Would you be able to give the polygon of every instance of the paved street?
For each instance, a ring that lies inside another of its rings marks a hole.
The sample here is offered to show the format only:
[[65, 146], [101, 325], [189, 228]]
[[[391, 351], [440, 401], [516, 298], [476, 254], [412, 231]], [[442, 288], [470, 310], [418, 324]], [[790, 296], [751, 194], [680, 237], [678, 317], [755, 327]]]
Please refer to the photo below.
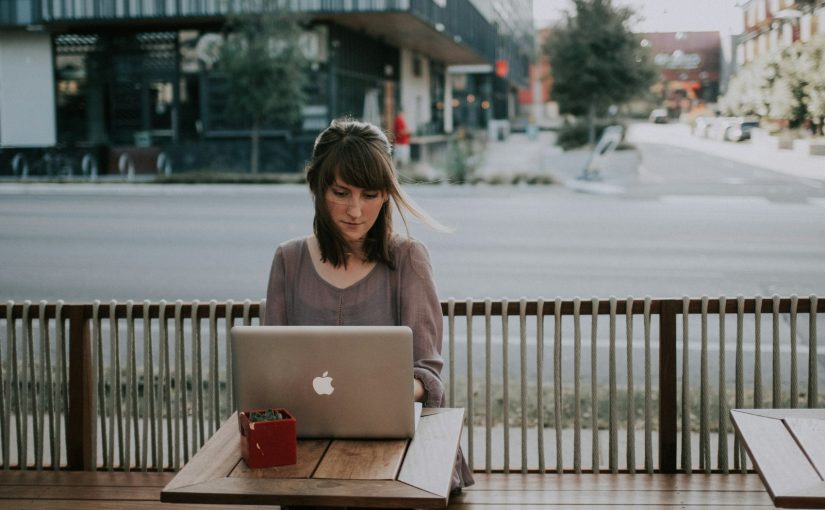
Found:
[[[412, 233], [426, 242], [431, 251], [441, 297], [510, 297], [637, 296], [816, 294], [825, 289], [825, 220], [825, 185], [679, 147], [636, 140], [641, 152], [617, 152], [615, 174], [608, 161], [604, 182], [622, 189], [618, 194], [582, 193], [564, 186], [415, 186], [407, 190], [425, 209], [455, 230], [452, 234], [441, 234], [413, 222]], [[119, 299], [261, 299], [274, 247], [281, 241], [308, 233], [312, 211], [308, 194], [302, 186], [6, 185], [0, 185], [0, 299], [81, 301]], [[562, 181], [578, 174], [581, 154], [563, 153], [525, 138], [543, 155], [541, 171], [551, 173]]]

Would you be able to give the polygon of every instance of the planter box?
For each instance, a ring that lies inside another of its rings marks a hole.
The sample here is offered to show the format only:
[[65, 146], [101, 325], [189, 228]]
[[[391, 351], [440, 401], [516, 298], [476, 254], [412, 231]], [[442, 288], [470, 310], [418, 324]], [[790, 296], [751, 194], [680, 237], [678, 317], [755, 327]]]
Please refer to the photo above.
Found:
[[775, 134], [771, 134], [763, 129], [757, 128], [752, 130], [751, 131], [751, 135], [752, 145], [757, 148], [776, 150], [789, 150], [793, 149], [794, 140], [792, 135], [788, 133]]
[[273, 410], [283, 414], [286, 418], [280, 420], [251, 422], [248, 415], [253, 412], [265, 412], [265, 409], [244, 411], [239, 413], [240, 440], [242, 457], [249, 467], [254, 469], [277, 466], [296, 464], [297, 458], [296, 419], [285, 409], [279, 408]]
[[793, 151], [806, 155], [818, 155], [825, 156], [825, 139], [798, 139], [793, 141]]

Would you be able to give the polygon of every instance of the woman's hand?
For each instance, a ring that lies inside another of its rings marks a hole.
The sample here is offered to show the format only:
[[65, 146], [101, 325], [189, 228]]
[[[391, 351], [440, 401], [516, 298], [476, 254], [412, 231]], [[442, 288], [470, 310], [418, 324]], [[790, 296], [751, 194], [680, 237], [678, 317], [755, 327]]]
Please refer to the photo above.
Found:
[[422, 383], [419, 379], [414, 379], [414, 402], [423, 402], [425, 395], [425, 391], [424, 387]]

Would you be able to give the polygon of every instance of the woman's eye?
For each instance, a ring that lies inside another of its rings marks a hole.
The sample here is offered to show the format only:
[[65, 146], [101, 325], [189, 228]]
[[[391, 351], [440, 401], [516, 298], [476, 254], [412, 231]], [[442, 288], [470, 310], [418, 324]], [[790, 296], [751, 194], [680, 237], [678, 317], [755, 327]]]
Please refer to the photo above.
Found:
[[364, 196], [368, 199], [374, 199], [378, 197], [380, 195], [377, 193], [365, 193]]
[[337, 190], [333, 190], [333, 194], [337, 197], [345, 197], [347, 193], [344, 191]]

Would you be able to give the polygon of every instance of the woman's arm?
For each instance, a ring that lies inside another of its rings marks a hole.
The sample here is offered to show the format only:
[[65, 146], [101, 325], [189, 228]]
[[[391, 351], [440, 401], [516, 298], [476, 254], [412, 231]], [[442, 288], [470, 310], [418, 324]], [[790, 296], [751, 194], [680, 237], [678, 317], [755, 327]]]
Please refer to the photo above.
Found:
[[425, 407], [439, 407], [443, 405], [444, 390], [440, 375], [443, 365], [443, 360], [441, 356], [442, 340], [443, 318], [434, 280], [429, 255], [424, 245], [417, 241], [413, 240], [408, 243], [409, 254], [400, 261], [400, 273], [401, 324], [409, 326], [413, 331], [414, 383], [416, 400], [424, 402]]
[[286, 308], [286, 295], [285, 266], [282, 248], [279, 246], [276, 251], [272, 264], [267, 289], [266, 307], [264, 316], [263, 325], [287, 325]]

